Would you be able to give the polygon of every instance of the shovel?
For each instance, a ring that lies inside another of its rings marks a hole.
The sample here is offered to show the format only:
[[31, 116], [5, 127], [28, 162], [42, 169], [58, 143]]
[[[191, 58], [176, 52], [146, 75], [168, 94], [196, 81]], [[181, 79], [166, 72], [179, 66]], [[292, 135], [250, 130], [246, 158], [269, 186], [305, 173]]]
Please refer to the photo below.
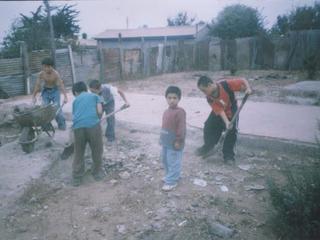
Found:
[[[73, 142], [68, 145], [70, 146], [66, 146], [63, 151], [60, 157], [63, 160], [67, 159], [67, 158], [73, 154], [74, 150], [74, 144]], [[100, 123], [101, 122], [112, 116], [121, 111], [129, 107], [129, 106], [125, 104], [123, 105], [118, 109], [104, 116], [104, 117], [100, 119]]]
[[242, 100], [241, 104], [240, 105], [234, 115], [231, 121], [230, 122], [228, 129], [225, 130], [222, 134], [218, 142], [215, 147], [206, 154], [202, 157], [204, 158], [206, 158], [208, 157], [214, 153], [222, 146], [226, 136], [230, 132], [233, 127], [233, 125], [238, 117], [240, 112], [247, 100], [249, 96], [249, 94], [246, 94]]

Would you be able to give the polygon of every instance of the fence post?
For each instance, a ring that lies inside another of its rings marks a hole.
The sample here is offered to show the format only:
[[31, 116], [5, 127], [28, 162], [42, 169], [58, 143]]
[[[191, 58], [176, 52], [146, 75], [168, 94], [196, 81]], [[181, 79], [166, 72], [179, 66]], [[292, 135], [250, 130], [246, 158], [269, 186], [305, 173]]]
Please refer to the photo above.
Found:
[[119, 50], [120, 52], [120, 79], [123, 80], [123, 56], [122, 41], [122, 37], [120, 32], [118, 35]]
[[72, 49], [70, 45], [68, 45], [68, 50], [70, 62], [72, 75], [72, 83], [74, 84], [76, 82], [76, 78], [74, 64], [72, 52]]
[[20, 44], [20, 50], [22, 59], [22, 63], [24, 79], [24, 84], [25, 94], [29, 95], [31, 93], [30, 86], [30, 72], [29, 61], [27, 47], [26, 43], [23, 41], [21, 41]]
[[105, 64], [104, 51], [102, 47], [103, 46], [98, 45], [98, 50], [100, 62], [100, 82], [104, 83], [106, 78], [105, 75]]

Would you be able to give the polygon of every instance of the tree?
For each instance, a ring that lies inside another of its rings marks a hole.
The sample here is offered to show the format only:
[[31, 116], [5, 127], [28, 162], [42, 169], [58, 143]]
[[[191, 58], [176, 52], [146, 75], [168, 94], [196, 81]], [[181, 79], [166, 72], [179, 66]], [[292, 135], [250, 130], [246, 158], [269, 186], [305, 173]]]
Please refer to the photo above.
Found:
[[282, 35], [286, 33], [290, 30], [289, 19], [287, 16], [278, 16], [277, 19], [277, 24], [274, 25], [271, 29], [271, 34], [274, 35]]
[[168, 27], [169, 26], [188, 26], [192, 25], [192, 24], [195, 20], [195, 18], [189, 18], [187, 12], [179, 12], [175, 17], [171, 18], [167, 18]]
[[237, 38], [254, 36], [261, 33], [265, 32], [263, 25], [263, 19], [259, 12], [255, 9], [241, 4], [235, 4], [237, 5], [232, 5], [224, 8], [218, 15], [216, 21], [212, 21], [210, 28], [211, 28], [211, 35], [225, 39], [233, 39]]
[[[4, 57], [18, 57], [20, 54], [20, 46], [19, 42], [23, 41], [26, 42], [29, 51], [33, 50], [48, 49], [50, 41], [49, 40], [49, 25], [47, 19], [46, 14], [43, 10], [43, 6], [39, 6], [35, 12], [31, 12], [31, 16], [27, 16], [22, 14], [21, 13], [19, 18], [15, 20], [11, 26], [10, 31], [4, 39], [2, 43], [3, 47], [1, 55]], [[77, 24], [78, 21], [77, 18], [79, 12], [73, 9], [74, 5], [66, 5], [62, 7], [56, 7], [55, 12], [52, 16], [53, 20], [53, 24], [55, 31], [55, 40], [58, 41], [58, 38], [74, 38], [78, 32], [79, 32], [80, 28]]]
[[45, 21], [45, 17], [42, 14], [42, 7], [40, 6], [35, 12], [31, 12], [31, 16], [30, 17], [20, 14], [20, 19], [15, 20], [11, 27], [9, 34], [4, 38], [3, 43], [3, 57], [14, 57], [19, 56], [20, 52], [20, 48], [19, 43], [21, 41], [25, 41], [30, 49], [34, 50], [35, 49], [39, 49], [42, 47], [48, 47], [48, 34], [46, 33], [44, 21]]
[[77, 18], [79, 13], [80, 12], [74, 9], [75, 5], [65, 5], [61, 8], [57, 8], [57, 13], [52, 16], [53, 25], [55, 30], [55, 38], [63, 38], [61, 37], [68, 38], [72, 38], [77, 34], [79, 33], [80, 29]]
[[274, 34], [278, 34], [280, 35], [288, 33], [290, 31], [308, 30], [313, 29], [320, 29], [320, 3], [316, 3], [314, 4], [316, 5], [307, 7], [308, 6], [299, 7], [292, 11], [290, 14], [277, 17], [277, 22], [273, 26], [271, 29], [271, 33]]

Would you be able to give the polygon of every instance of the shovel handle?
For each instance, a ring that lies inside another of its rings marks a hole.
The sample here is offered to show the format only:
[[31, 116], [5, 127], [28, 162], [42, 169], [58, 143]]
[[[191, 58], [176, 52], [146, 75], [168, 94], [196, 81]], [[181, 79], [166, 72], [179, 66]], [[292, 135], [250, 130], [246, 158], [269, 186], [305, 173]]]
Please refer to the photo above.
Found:
[[101, 122], [110, 117], [118, 112], [119, 112], [129, 107], [129, 105], [125, 104], [123, 105], [118, 109], [106, 115], [100, 119], [100, 123]]
[[236, 120], [239, 115], [240, 112], [247, 100], [249, 96], [249, 94], [245, 94], [244, 98], [242, 99], [241, 103], [233, 117], [231, 121], [230, 120], [229, 128], [227, 129], [223, 132], [221, 137], [220, 138], [219, 142], [223, 142], [225, 137], [228, 133], [233, 127], [233, 123], [234, 124]]

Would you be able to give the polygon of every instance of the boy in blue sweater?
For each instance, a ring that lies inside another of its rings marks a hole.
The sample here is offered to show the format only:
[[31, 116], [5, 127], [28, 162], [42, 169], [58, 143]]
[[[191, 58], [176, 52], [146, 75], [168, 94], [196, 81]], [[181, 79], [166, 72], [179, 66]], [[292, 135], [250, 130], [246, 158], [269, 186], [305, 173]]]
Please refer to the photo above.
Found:
[[75, 153], [72, 167], [73, 169], [73, 185], [78, 186], [81, 184], [82, 178], [85, 172], [85, 166], [84, 155], [87, 142], [91, 149], [93, 163], [91, 171], [95, 180], [101, 180], [104, 176], [104, 172], [102, 166], [103, 143], [100, 123], [100, 119], [103, 113], [103, 111], [100, 97], [95, 94], [87, 92], [87, 85], [83, 82], [78, 82], [73, 85], [72, 90], [75, 99], [73, 102], [72, 109], [73, 121], [74, 143]]

